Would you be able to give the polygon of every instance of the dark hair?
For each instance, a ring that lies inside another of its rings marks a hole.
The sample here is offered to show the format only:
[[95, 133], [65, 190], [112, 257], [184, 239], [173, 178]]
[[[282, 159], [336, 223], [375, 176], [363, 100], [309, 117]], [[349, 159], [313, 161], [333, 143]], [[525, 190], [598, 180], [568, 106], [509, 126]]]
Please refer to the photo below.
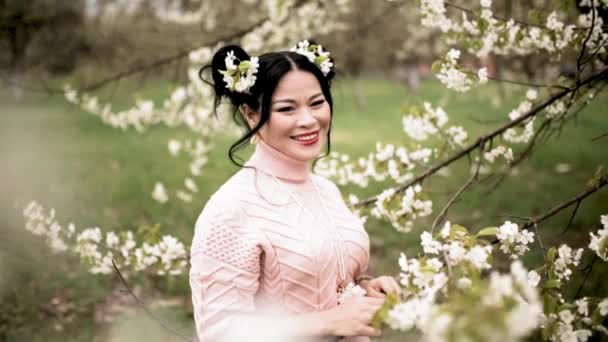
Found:
[[[287, 51], [270, 52], [259, 56], [259, 66], [255, 83], [249, 90], [249, 94], [232, 91], [226, 87], [220, 70], [226, 70], [225, 58], [229, 52], [233, 51], [234, 55], [238, 61], [251, 59], [241, 46], [235, 45], [229, 45], [221, 48], [215, 53], [210, 64], [203, 67], [199, 72], [199, 77], [206, 83], [213, 86], [215, 92], [214, 111], [218, 106], [223, 96], [228, 98], [234, 107], [233, 118], [236, 123], [245, 127], [247, 132], [234, 143], [230, 147], [228, 154], [231, 161], [236, 165], [242, 167], [243, 165], [237, 161], [236, 151], [245, 147], [251, 138], [270, 119], [270, 107], [272, 95], [283, 76], [293, 70], [299, 70], [309, 72], [317, 78], [324, 96], [330, 107], [330, 128], [327, 135], [327, 147], [326, 156], [329, 152], [331, 145], [330, 139], [331, 125], [331, 117], [333, 117], [333, 103], [330, 90], [331, 81], [335, 74], [333, 69], [325, 76], [317, 65], [309, 61], [307, 57], [295, 52]], [[251, 108], [260, 112], [260, 120], [254, 128], [250, 128], [238, 109], [242, 104], [246, 104]], [[203, 72], [207, 69], [211, 69], [213, 84], [203, 78]]]

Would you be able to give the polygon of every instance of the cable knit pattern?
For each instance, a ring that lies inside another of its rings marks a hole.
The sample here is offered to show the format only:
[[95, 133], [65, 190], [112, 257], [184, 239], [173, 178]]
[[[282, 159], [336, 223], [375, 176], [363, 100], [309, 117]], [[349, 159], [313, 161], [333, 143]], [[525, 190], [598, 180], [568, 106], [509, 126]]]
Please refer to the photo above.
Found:
[[[290, 159], [270, 146], [260, 143], [247, 165], [231, 178], [210, 198], [197, 221], [191, 249], [190, 283], [197, 331], [200, 341], [233, 341], [233, 334], [245, 325], [248, 318], [292, 315], [329, 309], [337, 305], [337, 289], [367, 270], [369, 257], [369, 239], [359, 219], [350, 212], [344, 203], [337, 187], [331, 181], [309, 173], [307, 165]], [[343, 248], [347, 280], [340, 279], [338, 261], [338, 242]], [[327, 217], [323, 204], [331, 217]], [[253, 327], [247, 327], [252, 335]], [[279, 182], [273, 176], [281, 178]], [[319, 191], [319, 200], [315, 186]]]

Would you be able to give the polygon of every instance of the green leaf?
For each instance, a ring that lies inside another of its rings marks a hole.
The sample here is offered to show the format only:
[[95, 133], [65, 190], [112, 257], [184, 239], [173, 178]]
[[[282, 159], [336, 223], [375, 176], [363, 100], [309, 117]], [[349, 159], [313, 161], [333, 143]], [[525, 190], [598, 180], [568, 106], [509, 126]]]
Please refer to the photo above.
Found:
[[160, 242], [160, 224], [157, 224], [153, 226], [143, 225], [139, 226], [138, 230], [138, 234], [142, 235], [144, 241], [150, 244], [155, 244], [159, 242]]
[[441, 69], [442, 64], [442, 60], [437, 60], [433, 62], [431, 67], [431, 71], [435, 74], [439, 73]]
[[484, 228], [477, 232], [476, 236], [478, 237], [481, 236], [495, 236], [499, 231], [500, 230], [496, 227], [486, 227], [488, 228]]
[[557, 251], [555, 247], [551, 247], [547, 253], [547, 258], [549, 262], [549, 263], [553, 263], [555, 260]]
[[452, 224], [450, 230], [450, 235], [453, 236], [457, 234], [454, 233], [462, 233], [457, 236], [464, 235], [469, 235], [469, 231], [466, 227], [456, 224]]
[[245, 73], [248, 70], [250, 66], [250, 62], [248, 61], [243, 61], [238, 64], [238, 69], [241, 73]]
[[387, 319], [389, 311], [393, 309], [395, 305], [396, 305], [400, 302], [398, 294], [393, 293], [389, 293], [385, 298], [383, 305], [376, 311], [371, 321], [370, 325], [376, 329], [381, 329], [383, 322]]
[[552, 279], [547, 281], [543, 284], [543, 288], [548, 289], [560, 288], [561, 286], [561, 281], [560, 281], [556, 279]]

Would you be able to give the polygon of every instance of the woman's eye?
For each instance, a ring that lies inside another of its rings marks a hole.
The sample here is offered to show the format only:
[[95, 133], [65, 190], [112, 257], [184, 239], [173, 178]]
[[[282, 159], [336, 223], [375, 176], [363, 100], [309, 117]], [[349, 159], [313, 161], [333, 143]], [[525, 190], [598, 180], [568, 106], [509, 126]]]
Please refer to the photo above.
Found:
[[316, 106], [320, 106], [321, 105], [326, 101], [323, 100], [319, 100], [321, 101], [317, 101], [312, 104], [312, 105], [316, 107]]
[[282, 107], [284, 108], [279, 108], [278, 111], [281, 112], [288, 112], [292, 110], [292, 108], [290, 107]]

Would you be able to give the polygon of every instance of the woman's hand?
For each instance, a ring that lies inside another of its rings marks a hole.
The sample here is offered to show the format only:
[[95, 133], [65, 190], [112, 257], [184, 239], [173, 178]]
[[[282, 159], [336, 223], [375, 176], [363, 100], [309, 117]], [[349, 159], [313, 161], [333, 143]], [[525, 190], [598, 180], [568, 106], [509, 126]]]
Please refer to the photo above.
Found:
[[326, 316], [326, 321], [330, 326], [329, 331], [331, 335], [338, 336], [379, 336], [381, 332], [369, 325], [375, 313], [382, 305], [384, 300], [381, 298], [355, 296], [348, 299], [336, 307], [325, 312]]
[[369, 280], [364, 280], [360, 281], [358, 285], [366, 291], [367, 296], [378, 298], [384, 298], [386, 294], [391, 293], [401, 294], [401, 289], [398, 283], [393, 277], [389, 276], [382, 276]]

